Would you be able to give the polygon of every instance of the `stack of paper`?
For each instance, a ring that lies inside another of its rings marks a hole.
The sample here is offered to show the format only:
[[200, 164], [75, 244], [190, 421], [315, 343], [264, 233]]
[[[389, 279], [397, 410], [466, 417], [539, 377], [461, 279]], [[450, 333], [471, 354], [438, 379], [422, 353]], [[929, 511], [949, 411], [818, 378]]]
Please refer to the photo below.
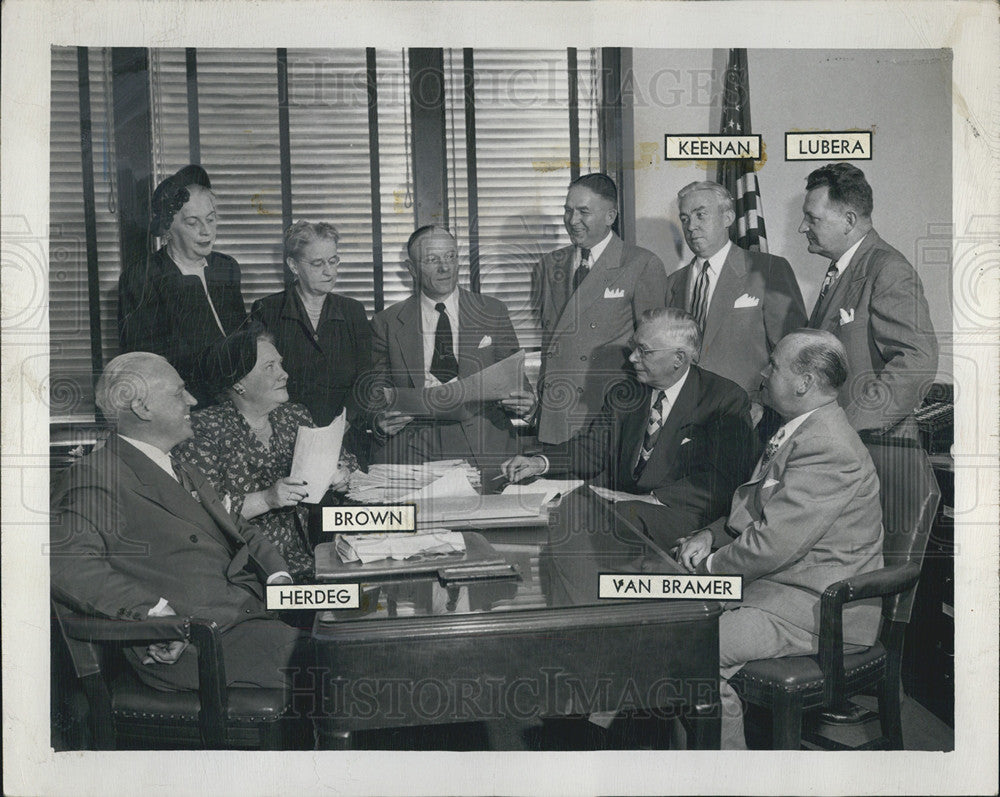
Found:
[[[351, 475], [347, 498], [362, 504], [385, 504], [404, 499], [445, 477], [452, 479], [451, 483], [461, 489], [467, 484], [474, 489], [481, 484], [480, 472], [463, 460], [445, 460], [418, 465], [396, 464], [384, 464], [372, 465], [367, 473], [357, 471]], [[464, 478], [464, 484], [456, 479], [459, 474]]]
[[430, 529], [419, 533], [337, 535], [336, 548], [339, 558], [346, 563], [359, 561], [363, 564], [387, 559], [402, 560], [418, 557], [426, 557], [459, 553], [464, 553], [466, 549], [463, 534], [442, 529]]
[[415, 501], [417, 528], [430, 526], [454, 529], [463, 528], [468, 529], [548, 525], [548, 515], [544, 493], [526, 495], [496, 495], [448, 497], [438, 497]]
[[659, 505], [659, 501], [653, 494], [636, 494], [613, 490], [593, 485], [590, 485], [590, 489], [599, 497], [613, 503], [633, 501]]

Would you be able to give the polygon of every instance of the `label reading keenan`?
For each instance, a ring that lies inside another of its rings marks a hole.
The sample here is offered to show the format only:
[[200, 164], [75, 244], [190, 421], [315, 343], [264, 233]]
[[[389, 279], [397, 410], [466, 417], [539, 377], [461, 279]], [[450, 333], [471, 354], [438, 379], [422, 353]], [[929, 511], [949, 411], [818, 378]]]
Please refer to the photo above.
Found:
[[323, 512], [323, 530], [327, 532], [354, 534], [365, 533], [412, 532], [416, 530], [414, 505], [395, 505], [383, 506], [370, 505], [351, 507], [324, 507]]
[[266, 587], [266, 605], [268, 610], [319, 609], [343, 609], [360, 608], [360, 593], [359, 584], [353, 584], [314, 584], [292, 585], [270, 585]]
[[611, 574], [601, 573], [599, 577], [599, 599], [661, 599], [665, 598], [680, 599], [737, 601], [742, 600], [742, 576], [735, 575], [651, 574]]
[[841, 132], [799, 133], [785, 132], [785, 160], [790, 161], [825, 160], [835, 159], [842, 160], [872, 160], [872, 135], [871, 131], [861, 131], [857, 132]]
[[666, 134], [665, 140], [664, 160], [713, 159], [717, 160], [750, 158], [758, 161], [761, 156], [761, 135], [674, 135]]

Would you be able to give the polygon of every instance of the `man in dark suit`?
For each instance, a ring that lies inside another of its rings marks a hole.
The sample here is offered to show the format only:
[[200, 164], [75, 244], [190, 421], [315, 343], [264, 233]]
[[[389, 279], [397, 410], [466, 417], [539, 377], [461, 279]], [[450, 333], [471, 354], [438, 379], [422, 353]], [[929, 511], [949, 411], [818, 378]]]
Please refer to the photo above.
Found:
[[[175, 614], [215, 620], [221, 630], [228, 685], [279, 688], [287, 685], [287, 671], [294, 657], [302, 654], [299, 631], [274, 618], [265, 611], [264, 584], [291, 583], [284, 560], [255, 527], [230, 515], [205, 477], [191, 466], [174, 464], [167, 452], [192, 434], [189, 409], [196, 404], [176, 371], [159, 355], [133, 351], [110, 362], [97, 386], [97, 403], [105, 416], [117, 422], [117, 430], [103, 447], [71, 466], [54, 491], [50, 554], [52, 591], [57, 598], [83, 613], [130, 621]], [[182, 640], [125, 652], [141, 680], [163, 690], [197, 688], [197, 656]]]
[[808, 326], [833, 333], [846, 349], [849, 377], [837, 396], [852, 426], [867, 440], [889, 439], [919, 441], [913, 413], [925, 396], [937, 373], [938, 346], [920, 278], [903, 255], [880, 238], [872, 224], [873, 195], [862, 170], [846, 162], [820, 167], [808, 176], [800, 233], [806, 234], [809, 250], [831, 261]]
[[787, 260], [765, 253], [744, 250], [730, 242], [729, 229], [735, 221], [734, 202], [728, 190], [718, 183], [707, 181], [688, 184], [678, 194], [680, 217], [686, 240], [695, 257], [689, 264], [669, 275], [667, 283], [667, 305], [688, 310], [698, 321], [704, 333], [699, 365], [704, 369], [726, 377], [743, 387], [751, 397], [755, 422], [761, 418], [762, 404], [759, 398], [760, 374], [778, 341], [792, 330], [805, 326], [807, 316], [795, 276]]
[[[801, 329], [780, 341], [765, 372], [764, 397], [784, 421], [769, 442], [749, 481], [736, 489], [728, 516], [681, 541], [677, 559], [691, 572], [742, 575], [743, 599], [720, 616], [720, 646], [723, 749], [745, 749], [740, 701], [727, 681], [750, 660], [815, 653], [818, 649], [819, 605], [823, 592], [834, 582], [882, 567], [882, 519], [878, 481], [871, 457], [837, 403], [837, 392], [848, 376], [844, 347], [828, 332]], [[880, 601], [876, 598], [853, 603], [843, 611], [845, 648], [854, 651], [874, 644], [880, 621]]]
[[612, 389], [598, 418], [566, 443], [546, 446], [542, 455], [516, 457], [504, 464], [504, 471], [512, 483], [541, 474], [572, 475], [590, 480], [598, 477], [604, 487], [655, 499], [655, 503], [627, 503], [627, 513], [645, 527], [648, 534], [660, 547], [670, 547], [679, 537], [706, 525], [725, 513], [734, 490], [750, 473], [756, 453], [747, 395], [737, 384], [695, 366], [701, 339], [695, 320], [683, 310], [664, 308], [644, 312], [631, 344], [635, 380]]
[[[432, 387], [467, 377], [516, 353], [520, 347], [506, 307], [500, 300], [458, 288], [459, 266], [456, 241], [447, 229], [430, 225], [416, 230], [407, 243], [407, 265], [417, 289], [413, 296], [373, 316], [373, 365], [370, 383], [376, 394], [381, 387], [412, 388]], [[477, 467], [494, 468], [518, 448], [509, 414], [529, 415], [534, 409], [535, 399], [526, 381], [522, 390], [515, 391], [499, 402], [466, 403], [459, 418], [417, 418], [394, 411], [377, 413], [374, 422], [377, 444], [374, 462], [412, 463], [464, 457]]]
[[666, 273], [662, 261], [650, 251], [624, 243], [611, 229], [617, 215], [618, 196], [614, 181], [601, 173], [582, 175], [570, 185], [564, 209], [564, 223], [573, 244], [542, 256], [536, 275], [542, 327], [542, 357], [539, 384], [538, 440], [552, 444], [564, 442], [598, 415], [603, 404], [606, 390], [628, 372], [624, 347], [644, 310], [665, 306]]

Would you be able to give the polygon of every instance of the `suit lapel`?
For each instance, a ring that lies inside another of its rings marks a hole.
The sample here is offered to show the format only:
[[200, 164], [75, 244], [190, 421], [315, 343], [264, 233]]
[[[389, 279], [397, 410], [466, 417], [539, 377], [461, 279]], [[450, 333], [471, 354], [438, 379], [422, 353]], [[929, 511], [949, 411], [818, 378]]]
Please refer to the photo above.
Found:
[[692, 366], [689, 370], [687, 378], [674, 403], [671, 407], [658, 436], [652, 456], [665, 457], [669, 462], [673, 460], [678, 446], [674, 445], [675, 440], [680, 428], [692, 419], [697, 409], [700, 392], [700, 376], [696, 368]]
[[550, 268], [545, 270], [543, 274], [548, 283], [548, 290], [558, 314], [552, 323], [558, 324], [565, 314], [565, 310], [570, 298], [572, 286], [572, 265], [575, 253], [575, 247], [569, 246], [554, 251], [548, 257]]
[[681, 268], [674, 277], [667, 305], [681, 310], [688, 311], [688, 283], [690, 278], [690, 274], [694, 261], [693, 259], [688, 265]]
[[463, 289], [459, 289], [459, 337], [459, 348], [457, 354], [459, 369], [459, 377], [463, 378], [479, 371], [488, 363], [482, 363], [479, 353], [478, 346], [483, 336], [484, 324], [480, 313], [476, 313], [471, 305], [473, 298]]
[[[585, 310], [604, 298], [606, 292], [622, 274], [624, 246], [620, 238], [613, 234], [611, 239], [589, 274], [576, 291], [571, 295], [557, 327], [562, 327], [567, 319], [576, 319], [578, 312], [582, 316]], [[571, 286], [572, 280], [570, 276], [569, 285]]]
[[702, 351], [708, 350], [714, 338], [730, 313], [737, 298], [744, 292], [747, 270], [744, 252], [733, 243], [721, 270], [718, 283], [713, 292], [706, 320], [702, 346]]
[[835, 285], [833, 290], [828, 293], [821, 304], [816, 307], [809, 326], [835, 332], [840, 322], [839, 310], [843, 308], [854, 307], [857, 302], [848, 300], [852, 296], [856, 298], [868, 274], [868, 254], [880, 239], [874, 230], [870, 230]]
[[639, 455], [649, 417], [652, 389], [644, 385], [642, 398], [623, 420], [620, 448], [620, 479], [622, 483], [629, 483], [633, 478], [633, 471]]
[[419, 293], [404, 301], [396, 317], [397, 319], [396, 337], [405, 372], [409, 375], [412, 387], [423, 387], [424, 377], [425, 370], [423, 350], [423, 335], [419, 299]]

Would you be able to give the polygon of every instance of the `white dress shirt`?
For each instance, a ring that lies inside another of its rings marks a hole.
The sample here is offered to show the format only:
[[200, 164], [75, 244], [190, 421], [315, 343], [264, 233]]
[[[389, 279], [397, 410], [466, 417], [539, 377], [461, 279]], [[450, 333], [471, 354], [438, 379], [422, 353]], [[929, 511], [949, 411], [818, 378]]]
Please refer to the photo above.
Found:
[[[611, 241], [613, 233], [609, 230], [608, 234], [599, 242], [590, 248], [590, 256], [589, 267], [593, 268]], [[575, 257], [574, 276], [577, 269], [582, 265], [581, 260], [581, 247], [577, 246], [575, 250]]]
[[437, 325], [440, 315], [434, 306], [440, 301], [444, 301], [445, 311], [450, 323], [452, 334], [453, 351], [457, 360], [459, 344], [459, 292], [457, 288], [449, 297], [443, 300], [433, 300], [421, 292], [420, 299], [424, 362], [425, 387], [432, 387], [442, 384], [430, 371], [432, 363]]
[[842, 275], [850, 263], [854, 255], [864, 240], [865, 236], [857, 241], [857, 242], [841, 255], [836, 262], [837, 274], [837, 280]]
[[687, 307], [692, 307], [694, 292], [696, 282], [701, 273], [702, 267], [706, 259], [710, 262], [708, 272], [709, 277], [706, 301], [706, 314], [710, 307], [713, 294], [720, 277], [723, 266], [729, 254], [732, 244], [729, 240], [713, 255], [708, 258], [696, 257], [689, 275], [687, 290]]

